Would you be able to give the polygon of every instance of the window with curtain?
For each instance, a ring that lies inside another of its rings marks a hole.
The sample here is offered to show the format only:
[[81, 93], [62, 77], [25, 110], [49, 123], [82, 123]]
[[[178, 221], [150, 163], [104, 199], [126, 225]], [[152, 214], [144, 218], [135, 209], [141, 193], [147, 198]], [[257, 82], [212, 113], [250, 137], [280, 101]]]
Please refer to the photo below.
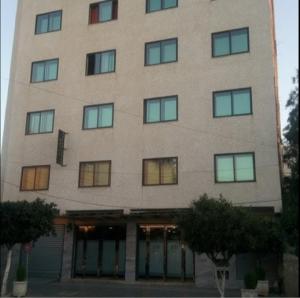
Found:
[[53, 11], [55, 12], [51, 12], [39, 15], [36, 16], [36, 25], [35, 32], [36, 34], [40, 34], [50, 32], [62, 30], [61, 29], [62, 11]]
[[88, 129], [105, 128], [112, 127], [113, 125], [113, 104], [100, 104], [102, 105], [98, 105], [88, 106], [84, 107], [83, 124], [83, 129]]
[[47, 111], [31, 112], [27, 113], [26, 126], [26, 134], [35, 134], [48, 133], [52, 133], [53, 131], [54, 115], [54, 110], [45, 110]]
[[147, 186], [154, 185], [169, 185], [178, 183], [177, 170], [177, 166], [178, 160], [176, 156], [171, 158], [167, 158], [145, 159], [143, 161], [143, 185]]
[[178, 7], [178, 0], [146, 0], [146, 12], [149, 13], [166, 9]]
[[34, 62], [32, 64], [31, 78], [31, 82], [41, 82], [48, 81], [57, 80], [58, 74], [58, 66], [59, 60], [57, 59], [52, 59], [50, 60], [49, 60]]
[[150, 99], [146, 99], [144, 102], [144, 123], [154, 123], [159, 122], [176, 121], [178, 117], [178, 107], [177, 109], [178, 103], [178, 97], [176, 96], [169, 96], [167, 97]]
[[118, 16], [118, 0], [105, 0], [107, 1], [103, 1], [96, 3], [94, 3], [90, 5], [90, 16], [89, 23], [92, 24], [110, 21], [112, 20], [116, 20]]
[[114, 50], [108, 50], [110, 51], [101, 52], [97, 53], [87, 54], [87, 69], [86, 74], [89, 75], [101, 74], [106, 73], [115, 72], [115, 61], [116, 51]]
[[250, 182], [255, 181], [255, 162], [254, 153], [238, 153], [234, 154], [227, 154], [215, 155], [215, 181], [220, 183], [231, 182]]
[[20, 190], [23, 191], [47, 190], [48, 190], [49, 186], [50, 165], [46, 165], [44, 166], [37, 166], [23, 167], [22, 170], [21, 183]]
[[111, 161], [94, 161], [92, 162], [81, 162], [80, 164], [79, 175], [79, 187], [99, 187], [110, 186], [111, 168]]
[[212, 47], [213, 47], [212, 51], [213, 57], [225, 56], [235, 54], [249, 52], [249, 28], [241, 28], [243, 29], [238, 29], [227, 31], [215, 33], [212, 34]]
[[244, 88], [242, 89], [238, 89], [225, 91], [215, 92], [213, 94], [213, 109], [214, 117], [227, 117], [232, 116], [247, 115], [252, 114], [252, 95], [251, 88]]
[[145, 66], [174, 62], [177, 62], [178, 42], [177, 38], [172, 38], [174, 39], [171, 39], [159, 41], [147, 43], [145, 45]]

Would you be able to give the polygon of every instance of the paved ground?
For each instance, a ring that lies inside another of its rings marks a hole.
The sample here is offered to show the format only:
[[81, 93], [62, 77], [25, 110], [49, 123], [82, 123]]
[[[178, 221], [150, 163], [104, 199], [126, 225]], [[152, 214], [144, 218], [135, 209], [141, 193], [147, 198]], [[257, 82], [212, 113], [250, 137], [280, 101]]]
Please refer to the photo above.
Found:
[[[200, 289], [196, 287], [191, 283], [186, 284], [174, 283], [148, 282], [138, 282], [134, 284], [125, 284], [124, 281], [89, 280], [83, 280], [78, 279], [65, 282], [40, 281], [36, 280], [29, 283], [29, 289], [27, 297], [220, 297], [216, 289]], [[227, 290], [226, 296], [235, 297], [240, 297], [240, 290]]]

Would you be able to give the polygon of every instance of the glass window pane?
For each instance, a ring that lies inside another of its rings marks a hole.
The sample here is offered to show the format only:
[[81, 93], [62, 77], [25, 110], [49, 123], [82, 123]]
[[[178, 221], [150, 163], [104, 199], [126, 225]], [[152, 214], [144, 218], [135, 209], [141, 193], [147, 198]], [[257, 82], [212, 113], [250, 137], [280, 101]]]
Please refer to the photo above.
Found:
[[56, 60], [52, 60], [50, 61], [46, 61], [45, 70], [45, 80], [56, 80], [57, 78], [57, 71], [58, 61]]
[[36, 32], [37, 33], [44, 33], [48, 31], [48, 15], [39, 15], [41, 16], [37, 16], [37, 22], [36, 27], [37, 25]]
[[159, 60], [161, 59], [160, 54], [160, 43], [154, 43], [152, 44], [148, 44], [146, 47], [146, 64], [149, 65], [160, 64], [161, 61]]
[[232, 115], [231, 96], [231, 92], [220, 92], [214, 94], [214, 115], [215, 117], [228, 116]]
[[40, 113], [30, 113], [29, 116], [29, 122], [28, 129], [28, 133], [32, 134], [37, 133], [39, 133], [40, 119]]
[[177, 161], [174, 157], [174, 159], [165, 159], [161, 161], [161, 184], [176, 184], [177, 182]]
[[98, 122], [98, 107], [96, 106], [92, 107], [87, 107], [85, 108], [84, 119], [84, 128], [87, 129], [93, 128], [97, 128]]
[[44, 190], [48, 188], [49, 176], [49, 168], [47, 167], [38, 167], [36, 168], [35, 185], [35, 190]]
[[99, 126], [102, 127], [110, 127], [112, 126], [113, 110], [112, 105], [106, 105], [104, 106], [100, 106], [99, 109]]
[[251, 113], [251, 101], [250, 90], [248, 89], [246, 90], [242, 90], [234, 91], [233, 94], [233, 111], [234, 115], [244, 114], [248, 114]]
[[170, 98], [162, 99], [162, 103], [161, 108], [162, 108], [161, 115], [162, 113], [162, 118], [161, 120], [165, 121], [176, 120], [177, 118], [177, 101], [175, 97], [174, 98]]
[[162, 42], [162, 62], [167, 62], [176, 61], [177, 57], [177, 45], [176, 40], [168, 40], [170, 41], [166, 41]]
[[144, 162], [144, 184], [147, 185], [155, 185], [159, 184], [160, 181], [159, 176], [159, 160], [147, 160], [145, 161]]
[[96, 163], [95, 166], [95, 186], [107, 186], [109, 185], [110, 169], [110, 163], [108, 162], [102, 162], [100, 163]]
[[49, 31], [53, 31], [60, 30], [61, 24], [61, 12], [54, 12], [49, 15]]
[[112, 19], [112, 1], [110, 1], [108, 2], [100, 3], [100, 21], [102, 22], [107, 21]]
[[230, 54], [230, 45], [229, 38], [229, 34], [228, 32], [226, 33], [222, 33], [214, 34], [213, 37], [213, 55], [215, 56], [219, 56], [226, 55]]
[[146, 122], [159, 122], [160, 120], [160, 100], [156, 99], [158, 100], [147, 100], [146, 107]]
[[232, 53], [248, 52], [248, 31], [247, 29], [243, 29], [241, 30], [236, 30], [231, 32], [231, 49]]
[[94, 164], [90, 163], [80, 164], [80, 181], [79, 183], [81, 187], [85, 186], [88, 187], [93, 186], [94, 168]]
[[253, 155], [251, 154], [243, 154], [241, 155], [236, 155], [235, 158], [235, 168], [236, 180], [239, 181], [253, 181], [254, 179], [253, 157]]
[[53, 126], [53, 111], [46, 111], [41, 113], [40, 133], [45, 132], [52, 132]]
[[101, 54], [93, 54], [95, 55], [90, 55], [89, 59], [91, 60], [91, 63], [94, 63], [94, 70], [93, 74], [97, 74], [101, 73], [101, 67], [100, 69], [101, 61]]
[[24, 190], [33, 190], [34, 188], [35, 172], [35, 168], [23, 168], [22, 175], [21, 189]]
[[45, 66], [44, 62], [40, 62], [38, 63], [33, 63], [32, 68], [32, 76], [31, 81], [34, 82], [40, 82], [44, 80], [44, 70]]
[[149, 12], [161, 10], [161, 1], [163, 0], [148, 0], [148, 10]]
[[90, 22], [91, 24], [98, 23], [99, 21], [99, 5], [97, 4], [95, 4], [90, 6]]
[[217, 156], [216, 159], [216, 168], [217, 182], [230, 182], [234, 181], [234, 173], [233, 160], [233, 156]]
[[115, 59], [115, 54], [116, 53], [112, 52], [101, 53], [101, 73], [112, 72], [114, 71]]
[[177, 5], [177, 0], [163, 0], [163, 8], [167, 8], [176, 7]]

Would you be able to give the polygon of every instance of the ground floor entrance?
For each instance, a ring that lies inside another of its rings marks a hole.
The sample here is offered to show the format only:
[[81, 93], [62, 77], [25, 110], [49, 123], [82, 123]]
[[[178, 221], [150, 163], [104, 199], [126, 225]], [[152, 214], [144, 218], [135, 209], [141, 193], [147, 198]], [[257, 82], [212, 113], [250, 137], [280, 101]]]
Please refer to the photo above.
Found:
[[137, 279], [150, 279], [148, 278], [163, 279], [179, 279], [184, 280], [189, 279], [193, 279], [194, 273], [194, 255], [187, 245], [183, 242], [180, 231], [175, 225], [147, 224], [138, 225], [137, 242], [138, 247], [137, 252]]
[[80, 225], [75, 230], [76, 236], [74, 262], [74, 276], [87, 277], [124, 277], [125, 271], [125, 263], [126, 247], [125, 243], [126, 235], [126, 226], [118, 225], [111, 226], [99, 225]]

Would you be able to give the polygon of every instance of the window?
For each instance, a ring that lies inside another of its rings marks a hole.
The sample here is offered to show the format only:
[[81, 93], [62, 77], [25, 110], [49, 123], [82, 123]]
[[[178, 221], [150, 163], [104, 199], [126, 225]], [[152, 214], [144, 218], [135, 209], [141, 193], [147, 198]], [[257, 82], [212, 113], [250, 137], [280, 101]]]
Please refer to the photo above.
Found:
[[34, 166], [24, 167], [22, 168], [22, 172], [20, 190], [23, 191], [31, 191], [44, 190], [48, 190], [49, 186], [50, 169], [50, 165], [46, 165], [44, 166]]
[[152, 123], [172, 121], [176, 121], [178, 118], [178, 97], [176, 96], [169, 96], [167, 97], [160, 98], [146, 99], [144, 102], [144, 123]]
[[234, 30], [221, 32], [212, 34], [212, 45], [213, 57], [216, 57], [248, 52], [249, 52], [249, 28], [238, 29]]
[[94, 162], [80, 162], [79, 177], [79, 187], [101, 187], [110, 186], [111, 168], [111, 161], [98, 161]]
[[143, 162], [143, 186], [166, 185], [178, 184], [178, 173], [177, 169], [178, 157], [172, 157], [170, 158], [166, 158], [144, 159]]
[[174, 39], [170, 39], [161, 41], [146, 43], [145, 48], [145, 65], [153, 65], [166, 63], [175, 62], [177, 61], [177, 42], [178, 44], [177, 38], [172, 38]]
[[213, 107], [214, 117], [223, 117], [243, 115], [247, 115], [252, 114], [252, 97], [251, 88], [245, 88], [241, 89], [213, 92]]
[[32, 63], [31, 78], [31, 82], [35, 83], [36, 82], [41, 82], [48, 81], [57, 80], [58, 74], [58, 66], [59, 60], [57, 59], [52, 59], [50, 60], [40, 61]]
[[255, 181], [255, 160], [254, 153], [238, 153], [234, 154], [221, 154], [215, 155], [215, 180], [217, 183], [232, 182], [248, 182]]
[[56, 11], [52, 12], [39, 15], [37, 15], [36, 19], [36, 23], [35, 34], [38, 34], [50, 32], [57, 31], [61, 30], [61, 23], [62, 15], [62, 11]]
[[118, 15], [118, 0], [106, 0], [108, 1], [104, 1], [96, 3], [90, 5], [90, 12], [89, 23], [92, 24], [103, 22], [105, 22], [117, 19]]
[[178, 6], [178, 0], [146, 0], [146, 12], [148, 13], [157, 11], [172, 8], [174, 8]]
[[115, 72], [115, 61], [116, 51], [114, 50], [110, 50], [108, 51], [96, 53], [92, 53], [87, 55], [87, 70], [86, 74], [88, 75], [92, 75], [106, 73]]
[[26, 134], [28, 135], [32, 134], [51, 133], [53, 132], [54, 112], [54, 110], [47, 110], [45, 111], [33, 112], [27, 113], [26, 126]]
[[84, 107], [83, 124], [83, 129], [107, 128], [113, 126], [113, 104], [101, 104], [103, 105], [98, 105], [88, 106]]

